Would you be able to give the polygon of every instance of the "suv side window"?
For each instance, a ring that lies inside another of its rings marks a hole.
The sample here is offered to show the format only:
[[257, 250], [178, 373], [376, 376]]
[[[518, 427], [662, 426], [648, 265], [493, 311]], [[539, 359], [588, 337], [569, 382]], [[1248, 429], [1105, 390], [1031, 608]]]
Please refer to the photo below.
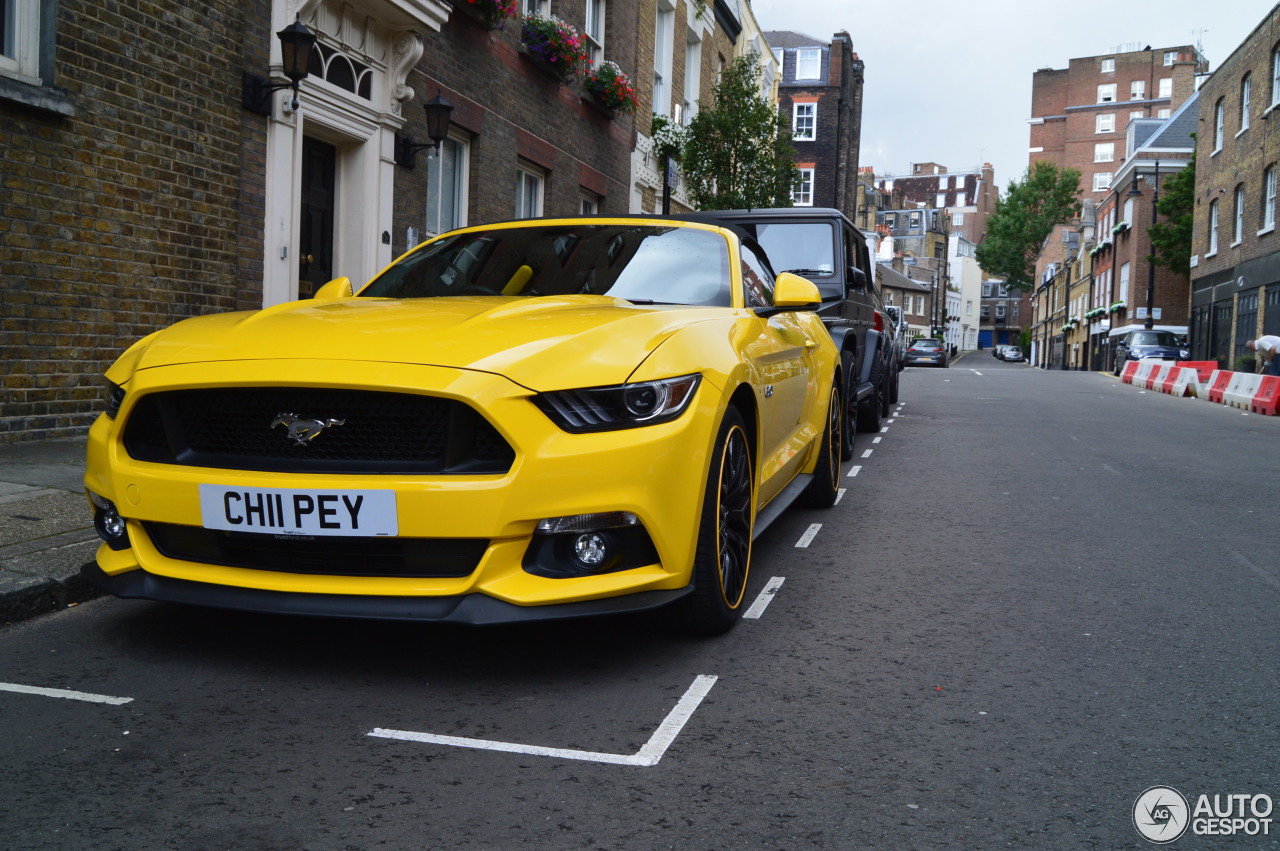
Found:
[[773, 306], [774, 296], [774, 281], [766, 265], [751, 246], [745, 244], [741, 245], [741, 259], [745, 304], [746, 308], [767, 307]]

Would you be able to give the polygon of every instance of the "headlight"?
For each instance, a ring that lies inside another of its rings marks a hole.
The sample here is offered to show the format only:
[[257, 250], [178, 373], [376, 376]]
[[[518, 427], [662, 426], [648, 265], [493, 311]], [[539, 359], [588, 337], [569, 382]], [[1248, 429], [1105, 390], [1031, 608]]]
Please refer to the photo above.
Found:
[[1184, 360], [1191, 360], [1191, 355], [1190, 351], [1186, 349], [1181, 349], [1179, 353], [1180, 358]]
[[124, 388], [104, 378], [106, 386], [106, 399], [105, 412], [108, 417], [114, 419], [118, 413], [124, 400], [125, 394]]
[[607, 387], [586, 388], [538, 394], [533, 401], [559, 428], [571, 433], [581, 433], [622, 429], [667, 422], [680, 416], [693, 398], [701, 376], [694, 374], [675, 378]]

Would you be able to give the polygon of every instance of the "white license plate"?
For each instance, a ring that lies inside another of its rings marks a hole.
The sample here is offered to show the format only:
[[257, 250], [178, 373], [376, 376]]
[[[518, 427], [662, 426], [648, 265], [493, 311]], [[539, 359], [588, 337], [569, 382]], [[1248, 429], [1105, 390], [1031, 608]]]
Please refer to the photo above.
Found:
[[199, 490], [203, 524], [205, 528], [239, 532], [296, 535], [337, 536], [396, 536], [398, 529], [395, 491], [388, 490], [305, 490], [241, 487], [201, 484]]

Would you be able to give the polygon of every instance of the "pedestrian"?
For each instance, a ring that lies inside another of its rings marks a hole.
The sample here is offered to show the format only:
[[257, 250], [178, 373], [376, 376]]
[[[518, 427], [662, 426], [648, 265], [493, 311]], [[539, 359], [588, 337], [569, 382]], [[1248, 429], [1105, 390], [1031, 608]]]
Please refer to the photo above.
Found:
[[1247, 350], [1257, 352], [1263, 362], [1263, 373], [1267, 375], [1280, 376], [1280, 357], [1276, 357], [1280, 350], [1280, 337], [1273, 335], [1265, 335], [1254, 340], [1249, 341], [1244, 345]]

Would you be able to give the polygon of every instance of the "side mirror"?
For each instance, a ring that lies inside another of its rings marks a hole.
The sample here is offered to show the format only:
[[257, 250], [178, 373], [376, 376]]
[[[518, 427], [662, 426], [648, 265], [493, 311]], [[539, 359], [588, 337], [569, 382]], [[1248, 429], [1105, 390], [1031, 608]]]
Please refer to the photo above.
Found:
[[864, 271], [854, 266], [849, 266], [847, 269], [846, 279], [849, 287], [860, 290], [867, 288], [867, 276]]
[[791, 310], [812, 310], [821, 305], [821, 295], [816, 285], [807, 279], [793, 273], [784, 272], [778, 275], [775, 283], [773, 307], [760, 308], [755, 311], [762, 316], [768, 316], [779, 312]]
[[314, 295], [313, 300], [317, 301], [349, 298], [354, 294], [350, 278], [343, 276], [330, 281], [321, 287]]

